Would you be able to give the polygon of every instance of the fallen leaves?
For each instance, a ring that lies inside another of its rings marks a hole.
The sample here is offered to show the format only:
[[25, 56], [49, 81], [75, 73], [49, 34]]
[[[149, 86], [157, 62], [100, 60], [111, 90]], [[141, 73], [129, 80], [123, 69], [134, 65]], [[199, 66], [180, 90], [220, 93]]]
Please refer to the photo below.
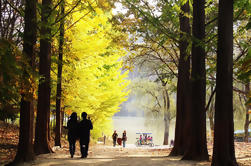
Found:
[[15, 156], [17, 148], [19, 136], [19, 130], [17, 126], [9, 124], [3, 123], [5, 122], [0, 121], [0, 165], [4, 163], [5, 163], [9, 162], [13, 160]]

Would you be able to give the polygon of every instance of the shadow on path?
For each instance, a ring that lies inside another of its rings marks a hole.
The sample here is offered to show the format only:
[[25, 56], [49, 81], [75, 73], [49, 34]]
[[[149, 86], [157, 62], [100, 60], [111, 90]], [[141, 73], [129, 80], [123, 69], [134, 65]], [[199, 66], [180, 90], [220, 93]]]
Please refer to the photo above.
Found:
[[156, 157], [157, 156], [151, 157], [125, 157], [127, 156], [119, 157], [110, 157], [100, 156], [98, 157], [94, 156], [96, 157], [92, 157], [85, 159], [81, 159], [80, 157], [72, 158], [55, 158], [57, 157], [40, 160], [36, 160], [32, 165], [47, 166], [72, 166], [70, 165], [79, 166], [130, 166], [168, 166], [178, 166], [176, 165], [183, 166], [208, 166], [211, 164], [208, 162], [204, 162], [184, 161], [180, 161], [180, 158], [176, 157], [168, 157], [164, 156]]

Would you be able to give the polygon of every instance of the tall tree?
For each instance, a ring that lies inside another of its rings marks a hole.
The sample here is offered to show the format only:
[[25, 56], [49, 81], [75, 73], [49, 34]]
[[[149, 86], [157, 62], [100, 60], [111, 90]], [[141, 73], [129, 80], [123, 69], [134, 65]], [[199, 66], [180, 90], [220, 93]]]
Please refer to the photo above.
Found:
[[[34, 109], [33, 100], [32, 85], [24, 85], [23, 88], [31, 88], [28, 90], [26, 89], [22, 90], [20, 108], [20, 121], [19, 136], [19, 140], [17, 152], [14, 160], [13, 163], [26, 162], [31, 160], [34, 158], [33, 143]], [[34, 68], [35, 49], [35, 46], [37, 38], [37, 23], [36, 12], [37, 0], [25, 0], [25, 15], [24, 19], [25, 23], [23, 41], [23, 53], [25, 57], [26, 57], [28, 61], [28, 65], [32, 68]], [[28, 74], [27, 67], [24, 67], [23, 79], [25, 80], [29, 80], [31, 76]]]
[[51, 150], [48, 139], [49, 120], [50, 108], [50, 94], [51, 90], [50, 83], [50, 79], [51, 57], [51, 24], [50, 20], [51, 16], [50, 17], [51, 12], [52, 0], [43, 0], [42, 2], [41, 21], [40, 41], [39, 66], [39, 73], [40, 77], [39, 81], [38, 94], [37, 116], [36, 120], [35, 141], [34, 147], [36, 155], [37, 154], [42, 154], [51, 152]]
[[[249, 132], [248, 133], [249, 127], [249, 125], [251, 122], [249, 119], [249, 111], [251, 108], [251, 107], [250, 103], [246, 103], [246, 113], [245, 117], [244, 132], [245, 130], [244, 141], [247, 142], [248, 142]], [[248, 102], [248, 100], [250, 93], [250, 82], [248, 82], [245, 84], [246, 98], [246, 102]]]
[[234, 133], [233, 110], [233, 0], [219, 0], [218, 28], [217, 58], [216, 90], [215, 112], [214, 141], [213, 153], [212, 166], [236, 166], [237, 164], [235, 156], [234, 141]]
[[[159, 73], [157, 69], [155, 69], [155, 72], [158, 78], [157, 80], [161, 81], [161, 84], [163, 88], [162, 93], [163, 102], [163, 106], [160, 105], [162, 104], [159, 104], [160, 110], [162, 106], [163, 107], [164, 117], [164, 136], [163, 145], [168, 145], [169, 139], [169, 131], [171, 118], [170, 105], [170, 100], [168, 90], [166, 86], [167, 85], [167, 81], [166, 80], [168, 79], [166, 75], [167, 74]], [[156, 100], [158, 100], [158, 98], [156, 95]], [[160, 103], [159, 100], [158, 103]]]
[[[60, 27], [59, 42], [59, 50], [58, 65], [57, 82], [56, 102], [56, 122], [55, 139], [55, 146], [60, 146], [61, 148], [61, 130], [62, 126], [61, 119], [62, 119], [61, 114], [61, 95], [62, 87], [61, 89], [62, 79], [62, 71], [63, 53], [64, 35], [64, 19], [62, 19], [60, 23]], [[64, 5], [64, 0], [62, 0], [61, 5], [61, 16], [64, 17], [64, 12], [65, 8]]]
[[183, 159], [190, 160], [209, 160], [207, 148], [206, 135], [206, 113], [205, 109], [206, 89], [206, 83], [205, 60], [205, 49], [204, 45], [205, 31], [205, 9], [204, 5], [206, 0], [201, 0], [199, 1], [193, 1], [193, 18], [192, 33], [193, 37], [192, 52], [192, 62], [191, 85], [191, 111], [188, 115], [192, 122], [189, 131], [190, 133], [188, 139], [190, 143], [185, 152]]
[[170, 156], [184, 155], [186, 145], [186, 130], [187, 126], [185, 125], [189, 123], [186, 118], [188, 114], [188, 104], [189, 104], [188, 100], [189, 98], [187, 94], [189, 93], [189, 89], [188, 84], [189, 86], [190, 68], [190, 57], [187, 51], [189, 43], [187, 41], [187, 37], [189, 36], [190, 32], [190, 26], [189, 19], [186, 15], [190, 13], [189, 1], [187, 1], [181, 8], [182, 12], [181, 12], [179, 17], [180, 23], [180, 41], [179, 45], [180, 53], [178, 68], [178, 72], [177, 93], [177, 105], [176, 103], [177, 109], [176, 118], [175, 137], [174, 146], [170, 154]]

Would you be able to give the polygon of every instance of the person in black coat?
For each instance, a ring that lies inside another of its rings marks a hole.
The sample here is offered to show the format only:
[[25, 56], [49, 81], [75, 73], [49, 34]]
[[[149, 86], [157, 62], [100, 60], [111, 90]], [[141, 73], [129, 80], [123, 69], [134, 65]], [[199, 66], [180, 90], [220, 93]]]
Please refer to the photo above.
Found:
[[122, 135], [123, 148], [124, 146], [125, 148], [125, 144], [127, 140], [126, 131], [125, 129]]
[[115, 129], [114, 132], [112, 136], [113, 140], [113, 145], [115, 148], [116, 144], [116, 143], [118, 135]]
[[80, 140], [80, 144], [81, 156], [82, 154], [81, 158], [86, 158], [88, 156], [88, 152], [90, 137], [90, 130], [94, 129], [93, 128], [93, 126], [91, 120], [87, 119], [86, 120], [87, 114], [86, 112], [83, 112], [81, 115], [83, 119], [79, 124], [79, 132]]
[[69, 148], [71, 156], [71, 158], [73, 158], [75, 151], [75, 145], [77, 137], [78, 129], [77, 113], [75, 112], [73, 112], [70, 117], [70, 119], [67, 123], [68, 134]]

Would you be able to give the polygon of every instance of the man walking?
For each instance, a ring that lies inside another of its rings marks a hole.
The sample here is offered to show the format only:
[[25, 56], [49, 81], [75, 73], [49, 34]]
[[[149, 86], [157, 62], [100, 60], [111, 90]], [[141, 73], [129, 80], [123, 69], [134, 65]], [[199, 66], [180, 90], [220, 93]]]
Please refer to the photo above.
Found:
[[94, 129], [93, 128], [93, 126], [91, 120], [85, 118], [87, 118], [87, 114], [88, 113], [84, 112], [80, 115], [82, 116], [82, 120], [79, 124], [79, 128], [80, 142], [81, 158], [86, 158], [88, 156], [88, 152], [90, 137], [90, 130]]
[[114, 130], [114, 132], [112, 136], [113, 140], [113, 145], [115, 148], [116, 144], [116, 143], [118, 135], [116, 132], [116, 130]]

